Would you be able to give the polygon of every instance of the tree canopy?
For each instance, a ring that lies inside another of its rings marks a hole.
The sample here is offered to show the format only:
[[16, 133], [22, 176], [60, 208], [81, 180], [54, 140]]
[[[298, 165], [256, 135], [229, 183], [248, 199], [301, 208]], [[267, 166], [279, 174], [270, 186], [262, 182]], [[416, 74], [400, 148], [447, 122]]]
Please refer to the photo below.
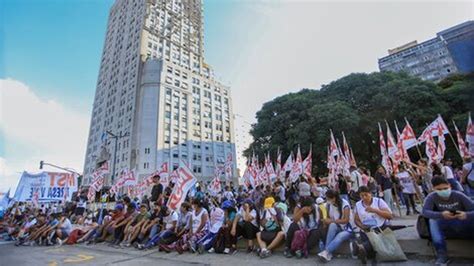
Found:
[[[357, 163], [373, 169], [380, 163], [380, 152], [378, 138], [378, 123], [380, 123], [386, 133], [385, 121], [389, 122], [392, 133], [396, 136], [394, 121], [396, 121], [400, 132], [406, 124], [403, 118], [407, 118], [418, 136], [428, 124], [440, 113], [456, 139], [451, 121], [453, 118], [463, 133], [466, 126], [468, 112], [474, 110], [474, 75], [457, 75], [449, 77], [438, 84], [421, 80], [403, 73], [378, 72], [369, 74], [361, 73], [351, 74], [323, 86], [319, 90], [303, 89], [296, 93], [290, 93], [276, 98], [264, 104], [256, 115], [257, 121], [250, 131], [253, 141], [244, 153], [247, 158], [253, 153], [262, 158], [268, 151], [275, 160], [277, 149], [282, 150], [284, 159], [300, 145], [303, 156], [308, 153], [311, 144], [313, 153], [313, 173], [322, 174], [327, 170], [325, 164], [331, 129], [337, 138], [342, 140], [341, 131], [345, 134], [346, 138], [354, 153]], [[446, 137], [447, 148], [446, 157], [459, 158], [450, 138]], [[419, 159], [415, 148], [408, 151], [412, 159]], [[420, 146], [423, 156], [425, 148]]]

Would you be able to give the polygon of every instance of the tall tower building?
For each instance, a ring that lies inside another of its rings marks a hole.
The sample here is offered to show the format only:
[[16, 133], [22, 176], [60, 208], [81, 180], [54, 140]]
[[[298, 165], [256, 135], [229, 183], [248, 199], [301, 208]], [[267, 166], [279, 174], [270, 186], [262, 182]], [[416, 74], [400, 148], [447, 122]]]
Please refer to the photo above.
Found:
[[111, 168], [111, 173], [105, 185], [111, 185], [122, 169], [133, 169], [140, 179], [157, 170], [165, 162], [169, 163], [170, 171], [178, 167], [181, 160], [187, 163], [198, 178], [205, 181], [211, 179], [217, 167], [223, 166], [229, 154], [232, 156], [234, 177], [236, 173], [236, 159], [232, 104], [230, 89], [215, 79], [212, 69], [204, 60], [204, 37], [202, 4], [200, 0], [116, 0], [110, 11], [93, 107], [84, 166], [85, 185], [90, 182], [90, 175], [98, 165], [107, 160]]

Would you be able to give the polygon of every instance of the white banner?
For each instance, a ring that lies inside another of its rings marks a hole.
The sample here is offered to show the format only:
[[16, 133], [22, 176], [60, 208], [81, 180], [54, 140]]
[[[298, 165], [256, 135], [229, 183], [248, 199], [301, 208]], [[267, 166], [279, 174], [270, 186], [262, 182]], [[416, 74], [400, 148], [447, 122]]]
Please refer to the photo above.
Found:
[[182, 166], [177, 169], [178, 174], [178, 178], [176, 180], [175, 186], [170, 196], [168, 203], [168, 207], [173, 210], [178, 210], [185, 199], [187, 194], [197, 181], [189, 167], [183, 163]]
[[69, 173], [44, 172], [37, 174], [31, 174], [25, 171], [24, 171], [21, 177], [14, 196], [14, 200], [22, 202], [27, 201], [32, 201], [33, 197], [37, 197], [38, 202], [63, 201], [65, 200], [70, 201], [73, 193], [77, 191], [77, 176], [73, 174]]

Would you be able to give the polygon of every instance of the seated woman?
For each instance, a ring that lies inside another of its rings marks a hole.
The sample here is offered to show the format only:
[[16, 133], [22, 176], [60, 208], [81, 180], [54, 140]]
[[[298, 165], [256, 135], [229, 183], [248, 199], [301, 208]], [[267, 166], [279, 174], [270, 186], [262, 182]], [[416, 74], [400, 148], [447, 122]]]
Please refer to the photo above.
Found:
[[369, 189], [365, 186], [361, 186], [359, 189], [361, 200], [356, 203], [355, 208], [355, 215], [354, 217], [355, 223], [361, 230], [360, 237], [361, 235], [362, 245], [358, 244], [357, 247], [357, 255], [363, 264], [367, 263], [367, 258], [371, 258], [375, 257], [375, 253], [365, 233], [369, 231], [373, 228], [377, 228], [384, 230], [389, 224], [389, 220], [394, 219], [391, 210], [387, 204], [383, 199], [373, 197]]
[[247, 240], [247, 252], [249, 253], [253, 251], [253, 241], [256, 237], [256, 233], [259, 232], [259, 229], [257, 221], [257, 211], [253, 203], [250, 199], [246, 199], [243, 204], [240, 208], [234, 220], [231, 231], [231, 236], [237, 238], [240, 236]]
[[177, 252], [181, 254], [189, 249], [196, 250], [196, 242], [206, 235], [208, 231], [208, 224], [209, 216], [207, 210], [203, 208], [203, 204], [204, 204], [203, 200], [198, 199], [194, 199], [192, 203], [193, 209], [191, 213], [190, 224], [190, 228], [189, 232], [185, 235], [177, 242], [175, 247]]
[[190, 229], [191, 225], [190, 221], [191, 219], [191, 215], [192, 209], [191, 205], [187, 202], [183, 202], [180, 207], [179, 213], [177, 211], [178, 218], [177, 225], [175, 231], [175, 235], [170, 236], [170, 237], [165, 239], [161, 239], [159, 246], [160, 251], [170, 252], [175, 249], [176, 245], [181, 238], [186, 237]]
[[[293, 217], [293, 221], [288, 230], [285, 242], [286, 247], [284, 253], [287, 258], [289, 258], [295, 255], [299, 258], [306, 256], [311, 249], [318, 245], [320, 240], [323, 239], [324, 233], [325, 231], [323, 225], [319, 222], [321, 221], [320, 217], [321, 217], [320, 209], [314, 202], [312, 198], [306, 196], [295, 208]], [[299, 243], [297, 251], [292, 249], [295, 233], [301, 230], [303, 230], [308, 232], [307, 236], [305, 236], [306, 240], [305, 244]], [[302, 246], [306, 246], [306, 248], [301, 248]]]
[[[234, 205], [234, 201], [226, 200], [221, 204], [221, 208], [224, 212], [224, 222], [217, 234], [213, 243], [213, 246], [207, 251], [210, 253], [222, 253], [227, 254], [232, 253], [236, 250], [236, 246], [237, 238], [231, 236], [230, 232], [237, 212]], [[203, 249], [198, 248], [199, 253], [203, 253]]]
[[[210, 213], [209, 224], [209, 231], [206, 235], [196, 242], [197, 248], [197, 251], [201, 254], [205, 251], [209, 250], [213, 245], [217, 234], [223, 225], [225, 218], [225, 214], [223, 210], [219, 207], [217, 203], [217, 199], [213, 199], [213, 201]], [[193, 250], [194, 253], [196, 250]]]
[[259, 253], [261, 258], [265, 258], [271, 255], [273, 249], [275, 249], [285, 238], [285, 232], [284, 230], [286, 222], [286, 230], [291, 222], [287, 216], [281, 205], [285, 205], [283, 203], [275, 204], [273, 197], [269, 197], [265, 199], [264, 206], [264, 210], [261, 216], [261, 225], [263, 229], [262, 231], [257, 233], [257, 241], [261, 249]]
[[326, 207], [328, 216], [325, 220], [324, 218], [322, 222], [328, 226], [325, 245], [325, 250], [319, 253], [318, 256], [323, 262], [329, 262], [332, 258], [332, 253], [339, 248], [341, 244], [350, 239], [352, 235], [352, 228], [350, 224], [350, 218], [351, 210], [349, 202], [342, 198], [339, 193], [333, 190], [329, 190], [326, 192], [327, 208]]

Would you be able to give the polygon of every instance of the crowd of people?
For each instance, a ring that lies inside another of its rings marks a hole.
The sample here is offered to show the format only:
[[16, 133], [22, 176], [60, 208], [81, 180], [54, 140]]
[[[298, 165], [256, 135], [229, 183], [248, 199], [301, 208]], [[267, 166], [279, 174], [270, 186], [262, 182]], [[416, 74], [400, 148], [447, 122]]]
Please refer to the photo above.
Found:
[[77, 244], [83, 243], [92, 245], [103, 242], [118, 248], [133, 247], [140, 250], [157, 248], [161, 252], [179, 252], [235, 254], [239, 250], [238, 241], [245, 243], [245, 252], [254, 253], [263, 258], [270, 256], [280, 246], [284, 247], [284, 257], [308, 258], [311, 251], [316, 251], [316, 257], [323, 262], [331, 261], [343, 243], [348, 243], [353, 257], [365, 262], [376, 257], [376, 251], [367, 236], [367, 231], [388, 229], [400, 206], [406, 209], [406, 215], [422, 214], [427, 220], [432, 241], [436, 250], [436, 263], [440, 265], [449, 263], [445, 238], [450, 237], [474, 239], [474, 203], [469, 197], [474, 189], [474, 164], [467, 157], [462, 167], [454, 170], [449, 159], [440, 164], [429, 164], [423, 159], [416, 163], [405, 162], [400, 165], [397, 174], [389, 175], [381, 165], [372, 177], [369, 170], [352, 166], [348, 175], [339, 174], [335, 187], [329, 187], [310, 179], [302, 177], [294, 183], [278, 181], [253, 188], [237, 187], [230, 181], [220, 193], [210, 193], [204, 184], [199, 185], [175, 211], [166, 206], [173, 189], [172, 183], [165, 187], [161, 184], [159, 174], [153, 177], [155, 183], [149, 196], [133, 199], [124, 194], [117, 199], [112, 209], [101, 207], [94, 210], [88, 208], [87, 191], [80, 192], [72, 202], [33, 206], [29, 203], [16, 202], [7, 211], [0, 224], [0, 233], [6, 234], [20, 246]]

